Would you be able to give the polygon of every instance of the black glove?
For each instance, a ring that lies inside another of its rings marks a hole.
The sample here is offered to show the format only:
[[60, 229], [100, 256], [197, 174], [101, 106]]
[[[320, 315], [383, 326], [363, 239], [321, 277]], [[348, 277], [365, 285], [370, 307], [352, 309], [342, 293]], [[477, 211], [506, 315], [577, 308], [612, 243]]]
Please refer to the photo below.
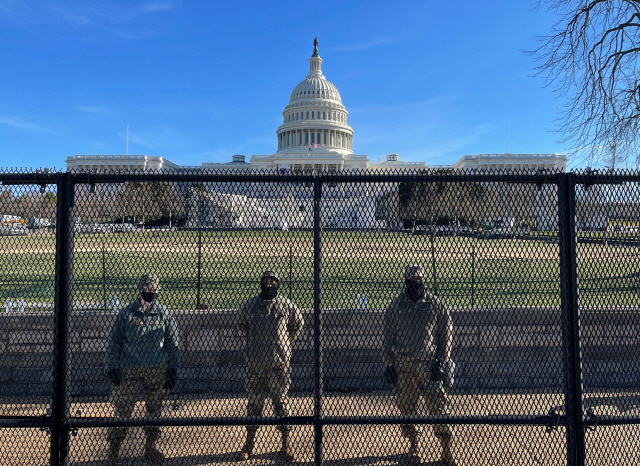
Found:
[[394, 386], [396, 386], [398, 381], [397, 372], [394, 366], [389, 366], [385, 368], [385, 377], [386, 381]]
[[169, 390], [173, 390], [175, 387], [177, 383], [177, 370], [174, 368], [169, 368], [167, 371], [165, 385], [164, 383], [164, 388]]
[[431, 381], [434, 382], [438, 382], [442, 381], [444, 376], [445, 370], [444, 364], [442, 362], [438, 361], [434, 361], [434, 362], [431, 367]]
[[107, 371], [106, 372], [106, 376], [109, 380], [114, 386], [119, 386], [121, 382], [120, 373], [119, 369], [112, 369]]

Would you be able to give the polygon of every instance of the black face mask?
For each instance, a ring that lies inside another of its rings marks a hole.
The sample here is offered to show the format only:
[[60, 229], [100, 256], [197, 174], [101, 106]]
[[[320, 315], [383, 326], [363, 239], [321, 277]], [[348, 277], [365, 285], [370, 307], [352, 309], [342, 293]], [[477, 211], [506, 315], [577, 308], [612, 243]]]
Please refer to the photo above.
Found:
[[149, 303], [153, 303], [157, 298], [158, 297], [158, 293], [157, 292], [153, 292], [141, 291], [141, 296], [143, 300]]
[[274, 286], [269, 287], [265, 284], [261, 282], [261, 296], [263, 300], [269, 301], [274, 299], [277, 295], [278, 288], [279, 286], [279, 281], [272, 285]]
[[406, 292], [407, 296], [411, 301], [416, 302], [424, 298], [425, 291], [424, 282], [415, 280], [406, 279], [405, 282], [406, 288]]

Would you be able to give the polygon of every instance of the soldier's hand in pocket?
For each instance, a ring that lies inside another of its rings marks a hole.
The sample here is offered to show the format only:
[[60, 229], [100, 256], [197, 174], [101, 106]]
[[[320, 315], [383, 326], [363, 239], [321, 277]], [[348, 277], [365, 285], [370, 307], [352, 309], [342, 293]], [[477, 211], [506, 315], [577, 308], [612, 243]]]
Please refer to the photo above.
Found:
[[120, 372], [119, 369], [112, 369], [107, 371], [106, 372], [106, 376], [109, 380], [114, 386], [119, 386], [121, 382]]
[[173, 390], [175, 387], [177, 383], [177, 370], [174, 368], [169, 368], [167, 371], [166, 377], [166, 381], [164, 387], [165, 388], [169, 390]]
[[431, 381], [434, 382], [438, 382], [443, 380], [443, 378], [445, 370], [444, 365], [442, 362], [438, 361], [434, 361], [431, 367]]
[[394, 366], [389, 366], [385, 368], [385, 377], [386, 381], [394, 386], [396, 386], [398, 381], [397, 372]]

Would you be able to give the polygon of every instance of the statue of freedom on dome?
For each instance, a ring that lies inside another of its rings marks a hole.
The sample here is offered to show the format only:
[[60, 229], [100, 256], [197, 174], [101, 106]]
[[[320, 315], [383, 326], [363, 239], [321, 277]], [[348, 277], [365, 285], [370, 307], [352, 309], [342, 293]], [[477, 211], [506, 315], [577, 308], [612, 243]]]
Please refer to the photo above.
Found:
[[314, 53], [318, 53], [318, 41], [317, 37], [315, 37], [314, 42]]

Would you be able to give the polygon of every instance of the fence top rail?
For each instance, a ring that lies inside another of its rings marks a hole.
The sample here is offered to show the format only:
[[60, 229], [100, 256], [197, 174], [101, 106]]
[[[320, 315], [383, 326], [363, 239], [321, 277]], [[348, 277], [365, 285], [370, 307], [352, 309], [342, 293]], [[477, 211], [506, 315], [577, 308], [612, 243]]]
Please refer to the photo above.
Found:
[[564, 173], [559, 171], [515, 172], [500, 171], [496, 172], [478, 171], [436, 170], [427, 169], [423, 170], [391, 171], [373, 173], [357, 171], [288, 171], [264, 170], [253, 172], [234, 172], [227, 170], [174, 170], [152, 171], [118, 171], [114, 170], [72, 171], [68, 172], [75, 184], [116, 183], [130, 181], [201, 182], [247, 182], [251, 183], [264, 182], [304, 183], [315, 182], [367, 183], [418, 182], [490, 182], [550, 184], [557, 184]]
[[31, 184], [35, 185], [50, 184], [56, 184], [60, 179], [63, 172], [52, 170], [21, 171], [13, 169], [0, 169], [0, 184], [4, 186], [17, 185], [26, 185]]
[[626, 182], [640, 182], [640, 170], [636, 169], [625, 169], [612, 171], [604, 169], [587, 169], [583, 170], [579, 170], [571, 171], [576, 184], [594, 185], [597, 184], [618, 184]]
[[221, 169], [214, 170], [192, 167], [188, 169], [146, 170], [74, 170], [64, 171], [53, 169], [0, 168], [0, 185], [55, 184], [65, 172], [71, 177], [76, 184], [105, 183], [116, 183], [128, 181], [151, 181], [184, 182], [194, 181], [209, 182], [332, 182], [376, 183], [387, 182], [487, 182], [557, 184], [562, 176], [571, 176], [576, 184], [592, 185], [597, 184], [618, 184], [628, 182], [640, 182], [640, 169], [626, 169], [613, 171], [596, 169], [574, 170], [568, 173], [558, 170], [461, 170], [444, 168], [426, 168], [403, 170], [391, 170], [380, 172], [366, 172], [355, 170], [329, 171], [313, 170], [285, 170], [234, 171]]

